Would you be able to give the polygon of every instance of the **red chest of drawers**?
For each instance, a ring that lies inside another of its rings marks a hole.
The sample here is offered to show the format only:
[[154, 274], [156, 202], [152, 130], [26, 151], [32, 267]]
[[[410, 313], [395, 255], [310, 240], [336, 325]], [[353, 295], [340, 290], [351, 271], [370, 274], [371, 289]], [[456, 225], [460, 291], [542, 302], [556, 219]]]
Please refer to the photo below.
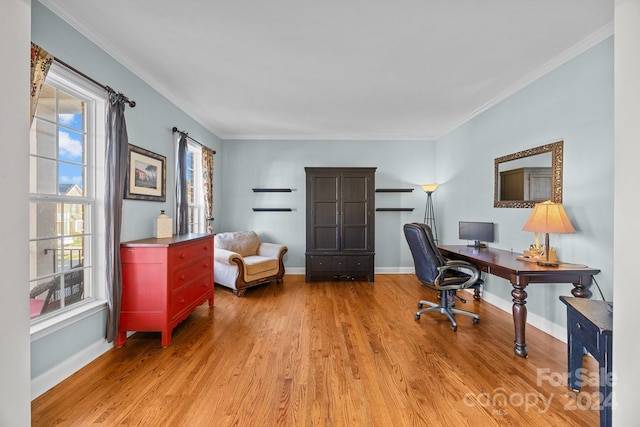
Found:
[[214, 302], [213, 279], [213, 234], [187, 234], [174, 236], [170, 238], [151, 238], [121, 243], [121, 258], [123, 278], [123, 293], [116, 347], [121, 347], [125, 344], [128, 331], [161, 331], [161, 344], [164, 348], [170, 345], [172, 330], [200, 305], [207, 301], [211, 307]]

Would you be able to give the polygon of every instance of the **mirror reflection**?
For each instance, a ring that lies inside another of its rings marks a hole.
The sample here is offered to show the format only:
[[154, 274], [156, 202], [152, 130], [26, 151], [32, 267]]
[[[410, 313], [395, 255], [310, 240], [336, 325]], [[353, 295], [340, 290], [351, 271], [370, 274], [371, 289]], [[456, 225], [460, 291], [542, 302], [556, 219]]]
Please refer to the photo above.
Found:
[[494, 207], [533, 207], [535, 203], [550, 200], [558, 203], [562, 202], [562, 141], [553, 143], [515, 153], [495, 159]]

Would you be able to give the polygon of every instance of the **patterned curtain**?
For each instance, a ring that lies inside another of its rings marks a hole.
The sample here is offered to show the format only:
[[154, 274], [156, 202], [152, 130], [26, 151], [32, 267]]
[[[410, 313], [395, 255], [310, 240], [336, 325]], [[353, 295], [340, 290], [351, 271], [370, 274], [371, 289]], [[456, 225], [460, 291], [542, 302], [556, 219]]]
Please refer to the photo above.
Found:
[[215, 151], [202, 145], [202, 162], [203, 180], [205, 207], [206, 231], [209, 233], [214, 234], [213, 221], [213, 184], [214, 158]]
[[35, 113], [39, 97], [47, 74], [51, 66], [54, 57], [46, 51], [33, 43], [31, 43], [31, 76], [30, 99], [30, 123], [32, 123]]
[[185, 234], [189, 232], [188, 206], [187, 189], [187, 138], [185, 134], [182, 134], [178, 144], [178, 158], [176, 178], [176, 190], [177, 216], [176, 220], [177, 226], [177, 234]]
[[105, 170], [106, 169], [105, 203], [107, 282], [107, 311], [106, 340], [111, 343], [116, 337], [118, 330], [121, 307], [122, 291], [122, 273], [120, 253], [120, 242], [122, 219], [123, 196], [125, 191], [125, 181], [128, 159], [128, 138], [125, 118], [124, 114], [126, 98], [121, 93], [109, 92], [109, 99], [107, 123]]

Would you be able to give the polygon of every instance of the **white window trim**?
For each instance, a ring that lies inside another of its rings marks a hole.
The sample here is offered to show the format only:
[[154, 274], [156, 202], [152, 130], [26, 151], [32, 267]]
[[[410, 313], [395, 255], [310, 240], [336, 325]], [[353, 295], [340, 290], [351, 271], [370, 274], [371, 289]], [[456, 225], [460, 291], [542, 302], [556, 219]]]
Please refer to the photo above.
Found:
[[[205, 206], [202, 181], [202, 146], [187, 140], [187, 150], [192, 152], [196, 151], [197, 153], [195, 161], [198, 162], [200, 173], [194, 177], [194, 198], [201, 200], [200, 204], [196, 203], [194, 205], [199, 208], [200, 213], [199, 226], [199, 231], [193, 231], [197, 233], [206, 233], [206, 223]], [[178, 175], [178, 156], [180, 136], [177, 134], [175, 142], [175, 160], [176, 158], [175, 170], [176, 178]], [[174, 205], [174, 218], [178, 217], [178, 210], [177, 203], [178, 199], [177, 194], [178, 189], [176, 184], [175, 191], [176, 189], [176, 202]]]
[[194, 200], [199, 202], [193, 203], [193, 206], [197, 208], [199, 215], [198, 221], [199, 229], [193, 232], [204, 233], [206, 230], [205, 207], [203, 190], [202, 165], [202, 147], [192, 142], [188, 142], [188, 150], [194, 153], [194, 162], [198, 165], [193, 168], [197, 173], [194, 174]]
[[95, 108], [92, 114], [92, 120], [87, 120], [87, 133], [95, 131], [95, 143], [87, 145], [87, 158], [92, 158], [92, 165], [95, 173], [87, 173], [86, 189], [94, 196], [93, 208], [90, 217], [85, 219], [89, 224], [91, 232], [91, 247], [87, 248], [92, 255], [91, 297], [79, 303], [77, 307], [43, 319], [34, 321], [30, 327], [31, 341], [39, 339], [84, 319], [106, 308], [106, 232], [104, 212], [105, 164], [105, 150], [106, 136], [107, 98], [103, 89], [53, 61], [46, 82], [59, 83], [76, 87], [81, 90], [74, 94], [95, 97]]

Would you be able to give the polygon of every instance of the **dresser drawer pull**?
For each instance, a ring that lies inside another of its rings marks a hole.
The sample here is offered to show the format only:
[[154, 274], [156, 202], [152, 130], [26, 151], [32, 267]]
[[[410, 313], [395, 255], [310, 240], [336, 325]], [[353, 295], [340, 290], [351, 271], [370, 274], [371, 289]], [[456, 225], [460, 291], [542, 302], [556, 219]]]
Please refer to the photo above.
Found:
[[576, 328], [578, 329], [582, 329], [583, 327], [580, 323], [576, 323]]

